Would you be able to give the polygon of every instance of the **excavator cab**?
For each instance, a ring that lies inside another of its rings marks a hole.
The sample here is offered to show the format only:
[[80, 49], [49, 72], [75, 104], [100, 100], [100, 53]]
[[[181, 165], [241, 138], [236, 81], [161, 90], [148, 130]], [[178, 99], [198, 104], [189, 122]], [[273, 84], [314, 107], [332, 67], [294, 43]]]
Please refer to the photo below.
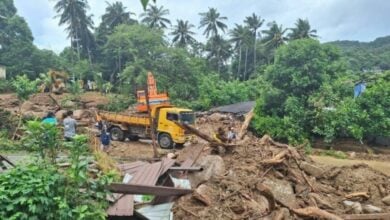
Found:
[[[148, 95], [149, 99], [149, 104], [150, 106], [157, 105], [170, 105], [170, 103], [168, 95], [166, 92], [160, 93], [158, 93], [157, 88], [156, 81], [153, 75], [150, 71], [147, 76]], [[138, 90], [137, 93], [137, 103], [136, 110], [139, 112], [147, 112], [146, 94], [146, 90]]]
[[69, 76], [68, 75], [66, 72], [53, 70], [51, 68], [47, 74], [49, 78], [49, 80], [48, 84], [42, 84], [40, 88], [40, 91], [43, 92], [52, 92], [56, 94], [61, 94], [66, 91], [66, 86], [65, 84], [68, 79]]

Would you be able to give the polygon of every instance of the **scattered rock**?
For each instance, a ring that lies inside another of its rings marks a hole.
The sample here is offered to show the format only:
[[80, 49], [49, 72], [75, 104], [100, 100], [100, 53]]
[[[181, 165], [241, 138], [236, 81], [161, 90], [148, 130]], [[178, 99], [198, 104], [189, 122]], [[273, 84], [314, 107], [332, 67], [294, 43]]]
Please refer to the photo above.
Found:
[[79, 109], [74, 111], [73, 116], [76, 120], [80, 120], [86, 118], [90, 118], [92, 117], [92, 113], [90, 111], [86, 110]]
[[227, 119], [229, 118], [225, 115], [220, 113], [214, 113], [209, 116], [208, 117], [209, 119], [216, 122], [216, 121], [220, 121], [226, 119]]
[[34, 118], [41, 119], [47, 115], [47, 113], [43, 112], [25, 111], [27, 112], [23, 112], [23, 116], [25, 117]]
[[361, 214], [362, 212], [362, 204], [361, 206], [360, 202], [356, 202], [351, 206], [353, 214]]
[[276, 220], [286, 220], [290, 219], [290, 213], [288, 209], [286, 208], [280, 208], [278, 211], [274, 212], [273, 218], [271, 219]]
[[211, 188], [204, 184], [202, 184], [197, 188], [193, 194], [193, 197], [198, 200], [205, 204], [205, 205], [210, 206], [212, 204], [212, 200], [210, 196], [211, 194], [212, 196], [212, 192]]
[[351, 212], [354, 214], [358, 214], [362, 213], [363, 209], [361, 204], [359, 203], [361, 202], [355, 202], [347, 200], [346, 200], [344, 201], [343, 202], [344, 206], [348, 208], [350, 208]]
[[315, 177], [317, 177], [321, 176], [324, 172], [325, 171], [321, 168], [303, 161], [302, 163], [301, 161], [300, 167], [307, 173]]
[[167, 158], [173, 159], [177, 157], [178, 156], [173, 153], [168, 153], [167, 156]]
[[322, 197], [315, 193], [309, 193], [309, 197], [313, 199], [316, 203], [318, 206], [318, 207], [326, 209], [334, 209], [334, 207], [327, 201], [323, 198]]
[[349, 158], [353, 159], [354, 158], [356, 157], [356, 152], [349, 152], [348, 154]]
[[280, 201], [287, 205], [292, 206], [290, 207], [295, 207], [297, 203], [295, 195], [293, 189], [291, 185], [288, 181], [280, 179], [275, 179], [265, 178], [263, 184], [267, 186], [271, 191], [277, 201]]
[[389, 206], [390, 206], [390, 195], [387, 196], [382, 199], [382, 201], [383, 203]]
[[370, 205], [366, 205], [362, 207], [364, 208], [363, 209], [364, 213], [380, 213], [382, 212], [382, 208], [376, 206]]
[[68, 108], [74, 109], [77, 105], [76, 104], [76, 103], [70, 100], [68, 100], [63, 103], [63, 107]]
[[199, 158], [197, 162], [196, 162], [194, 166], [199, 166], [205, 168], [200, 172], [196, 172], [188, 175], [192, 186], [195, 187], [199, 185], [200, 183], [208, 181], [210, 179], [215, 176], [222, 176], [225, 172], [225, 167], [223, 159], [220, 156], [216, 155], [207, 155], [207, 156]]
[[347, 207], [351, 207], [355, 202], [347, 200], [344, 200], [343, 203], [343, 205]]

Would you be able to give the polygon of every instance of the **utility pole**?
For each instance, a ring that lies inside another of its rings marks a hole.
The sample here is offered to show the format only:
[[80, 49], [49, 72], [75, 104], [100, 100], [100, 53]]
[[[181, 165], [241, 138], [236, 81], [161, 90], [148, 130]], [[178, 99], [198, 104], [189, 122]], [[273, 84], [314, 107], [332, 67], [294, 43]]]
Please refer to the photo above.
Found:
[[150, 105], [149, 100], [149, 95], [148, 82], [147, 80], [146, 86], [144, 92], [145, 90], [145, 97], [146, 101], [147, 109], [149, 120], [151, 132], [152, 143], [153, 151], [153, 158], [156, 159], [158, 158], [158, 154], [156, 145], [155, 128], [154, 124], [154, 120], [152, 117]]

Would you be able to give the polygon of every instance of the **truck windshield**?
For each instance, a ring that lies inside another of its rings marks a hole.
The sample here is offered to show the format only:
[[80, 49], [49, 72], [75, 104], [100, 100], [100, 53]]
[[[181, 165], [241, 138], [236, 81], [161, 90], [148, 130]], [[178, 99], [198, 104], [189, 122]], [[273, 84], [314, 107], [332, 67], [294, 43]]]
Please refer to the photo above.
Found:
[[180, 115], [180, 122], [188, 124], [194, 124], [195, 122], [195, 116], [193, 112], [181, 112]]

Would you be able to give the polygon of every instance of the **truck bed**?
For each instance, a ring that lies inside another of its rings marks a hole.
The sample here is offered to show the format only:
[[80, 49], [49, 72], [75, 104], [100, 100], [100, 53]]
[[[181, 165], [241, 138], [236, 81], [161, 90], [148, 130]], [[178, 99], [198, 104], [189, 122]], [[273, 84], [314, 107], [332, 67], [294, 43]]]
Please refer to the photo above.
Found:
[[150, 125], [148, 115], [146, 114], [129, 114], [117, 113], [100, 111], [99, 113], [98, 111], [98, 116], [100, 116], [102, 120], [109, 121], [107, 122], [112, 122], [120, 124], [129, 124], [143, 126], [148, 126]]

